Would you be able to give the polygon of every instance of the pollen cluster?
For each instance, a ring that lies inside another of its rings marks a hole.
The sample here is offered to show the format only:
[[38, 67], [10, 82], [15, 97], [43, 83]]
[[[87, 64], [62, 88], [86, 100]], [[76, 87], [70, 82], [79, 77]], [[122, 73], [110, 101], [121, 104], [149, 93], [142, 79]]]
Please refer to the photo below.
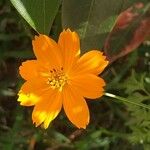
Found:
[[59, 89], [57, 90], [62, 91], [63, 86], [65, 85], [67, 81], [67, 77], [63, 71], [63, 68], [57, 70], [55, 69], [50, 70], [50, 76], [48, 78], [47, 84], [49, 84], [50, 85], [52, 89]]

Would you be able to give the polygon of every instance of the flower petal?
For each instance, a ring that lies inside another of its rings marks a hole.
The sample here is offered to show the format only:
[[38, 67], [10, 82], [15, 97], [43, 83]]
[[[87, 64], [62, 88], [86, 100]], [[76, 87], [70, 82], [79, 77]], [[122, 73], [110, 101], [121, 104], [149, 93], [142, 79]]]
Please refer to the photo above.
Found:
[[[37, 79], [35, 79], [31, 81], [26, 81], [22, 86], [20, 90], [18, 96], [19, 96], [18, 98], [19, 103], [20, 101], [20, 105], [26, 106], [30, 106], [34, 105], [41, 100], [41, 95], [47, 91], [49, 87], [48, 86], [43, 80], [40, 80], [36, 78]], [[38, 82], [36, 81], [39, 80]]]
[[53, 67], [59, 66], [60, 68], [61, 62], [61, 54], [57, 43], [53, 40], [47, 36], [45, 35], [40, 34], [39, 36], [35, 36], [35, 40], [32, 41], [33, 49], [36, 56], [38, 60], [39, 60], [45, 63], [46, 64], [48, 63]]
[[103, 88], [105, 85], [105, 83], [103, 79], [93, 74], [84, 74], [82, 75], [76, 76], [70, 79], [70, 85], [74, 87], [78, 92], [81, 95], [87, 98], [94, 99], [102, 96], [103, 94], [104, 89]]
[[23, 62], [21, 66], [19, 68], [19, 72], [22, 77], [26, 80], [28, 80], [34, 78], [38, 76], [37, 65], [38, 67], [37, 62], [36, 60], [29, 60], [24, 62]]
[[75, 91], [70, 87], [66, 86], [64, 89], [63, 94], [63, 106], [66, 114], [68, 118], [73, 124], [79, 128], [83, 128], [85, 129], [89, 122], [89, 110], [85, 100], [81, 95], [80, 97], [80, 94]]
[[36, 95], [33, 93], [27, 94], [29, 95], [22, 93], [20, 93], [19, 96], [18, 100], [20, 103], [20, 105], [26, 106], [30, 106], [35, 105], [39, 100], [40, 102], [40, 97]]
[[45, 129], [48, 128], [49, 125], [52, 120], [57, 116], [60, 111], [62, 107], [62, 97], [60, 92], [56, 92], [55, 90], [51, 90], [50, 92], [42, 96], [42, 100], [37, 104], [35, 106], [33, 111], [32, 116], [33, 123], [35, 123], [37, 127], [38, 126], [43, 122], [44, 123], [44, 127]]
[[58, 44], [61, 49], [61, 51], [63, 58], [64, 62], [63, 60], [64, 64], [63, 65], [65, 70], [69, 70], [70, 68], [73, 64], [76, 59], [77, 59], [80, 54], [80, 43], [78, 35], [76, 32], [71, 32], [70, 29], [66, 29], [68, 30], [65, 30], [61, 33], [59, 37]]
[[78, 61], [75, 67], [72, 69], [74, 74], [77, 74], [85, 72], [92, 73], [96, 74], [97, 75], [101, 73], [108, 64], [108, 61], [104, 59], [106, 59], [105, 55], [104, 57], [103, 54], [103, 53], [97, 50], [94, 50], [90, 51], [84, 54]]

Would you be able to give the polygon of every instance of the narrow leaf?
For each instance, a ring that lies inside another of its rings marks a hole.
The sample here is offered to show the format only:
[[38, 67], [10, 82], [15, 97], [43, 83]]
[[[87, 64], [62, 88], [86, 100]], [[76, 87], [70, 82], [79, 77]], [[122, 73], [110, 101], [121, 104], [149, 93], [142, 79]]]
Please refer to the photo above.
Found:
[[17, 10], [22, 16], [30, 25], [30, 26], [38, 32], [41, 33], [46, 34], [48, 35], [50, 31], [52, 24], [57, 13], [58, 9], [60, 5], [60, 0], [10, 0], [14, 6]]

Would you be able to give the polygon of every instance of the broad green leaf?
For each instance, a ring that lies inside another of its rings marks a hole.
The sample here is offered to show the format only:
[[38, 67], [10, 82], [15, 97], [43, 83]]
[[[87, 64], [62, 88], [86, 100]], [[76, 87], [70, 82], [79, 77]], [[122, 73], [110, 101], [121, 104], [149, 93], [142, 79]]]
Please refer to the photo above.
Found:
[[60, 0], [10, 0], [14, 6], [17, 10], [22, 16], [30, 25], [30, 26], [38, 32], [41, 33], [46, 34], [48, 35], [50, 31], [52, 24], [57, 13], [58, 9], [60, 5]]
[[102, 49], [103, 47], [104, 42], [107, 36], [110, 32], [114, 26], [117, 17], [123, 9], [127, 8], [129, 4], [133, 3], [136, 0], [125, 0], [127, 1], [121, 0], [81, 0], [64, 0], [62, 4], [62, 23], [64, 28], [70, 28], [77, 31], [79, 33], [81, 40], [81, 47], [83, 51], [91, 49]]

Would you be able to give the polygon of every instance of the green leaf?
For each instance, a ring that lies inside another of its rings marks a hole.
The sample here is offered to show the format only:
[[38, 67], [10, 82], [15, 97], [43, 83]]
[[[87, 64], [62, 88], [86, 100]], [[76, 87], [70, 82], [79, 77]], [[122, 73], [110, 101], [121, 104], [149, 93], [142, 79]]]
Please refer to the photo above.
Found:
[[[149, 143], [150, 141], [150, 110], [147, 110], [142, 108], [138, 108], [133, 105], [128, 105], [127, 103], [127, 108], [129, 112], [130, 116], [130, 117], [126, 123], [131, 130], [132, 132], [129, 138], [129, 140], [133, 143], [141, 143], [142, 140], [142, 144]], [[142, 95], [141, 93], [137, 92], [127, 97], [130, 99], [135, 102], [139, 102], [141, 103], [147, 100], [147, 102], [150, 98], [150, 96]], [[149, 106], [148, 104], [147, 106]]]
[[129, 95], [136, 91], [145, 90], [144, 85], [144, 79], [145, 75], [143, 72], [143, 74], [139, 76], [139, 74], [136, 74], [134, 70], [132, 70], [132, 74], [131, 75], [127, 80], [127, 81], [124, 82], [123, 86], [126, 88], [125, 93], [129, 94]]
[[[134, 105], [128, 104], [130, 103], [124, 103], [126, 104], [129, 117], [126, 122], [126, 125], [130, 128], [131, 132], [129, 137], [129, 141], [132, 143], [143, 144], [144, 148], [146, 143], [150, 145], [150, 109], [146, 109], [143, 107], [138, 107]], [[149, 104], [150, 97], [150, 93], [144, 88], [146, 84], [146, 82], [144, 82], [144, 79], [146, 75], [144, 72], [143, 74], [135, 73], [133, 70], [131, 75], [124, 84], [126, 88], [126, 93], [130, 95], [126, 98], [132, 102], [142, 105], [140, 104], [144, 105], [143, 104], [147, 106], [147, 108], [150, 107], [150, 102]]]
[[83, 1], [77, 0], [64, 0], [62, 4], [62, 23], [64, 28], [70, 28], [77, 31], [79, 33], [81, 40], [81, 48], [85, 53], [85, 50], [94, 49], [102, 49], [103, 47], [104, 42], [107, 36], [110, 32], [114, 26], [117, 17], [123, 9], [125, 9], [130, 1], [130, 3], [133, 3], [133, 1], [127, 0], [128, 1], [120, 0], [92, 0], [81, 0]]
[[38, 32], [41, 33], [46, 34], [48, 35], [50, 31], [52, 24], [57, 13], [58, 9], [60, 5], [60, 0], [10, 0], [14, 6], [17, 10], [22, 16], [30, 25], [30, 26]]

